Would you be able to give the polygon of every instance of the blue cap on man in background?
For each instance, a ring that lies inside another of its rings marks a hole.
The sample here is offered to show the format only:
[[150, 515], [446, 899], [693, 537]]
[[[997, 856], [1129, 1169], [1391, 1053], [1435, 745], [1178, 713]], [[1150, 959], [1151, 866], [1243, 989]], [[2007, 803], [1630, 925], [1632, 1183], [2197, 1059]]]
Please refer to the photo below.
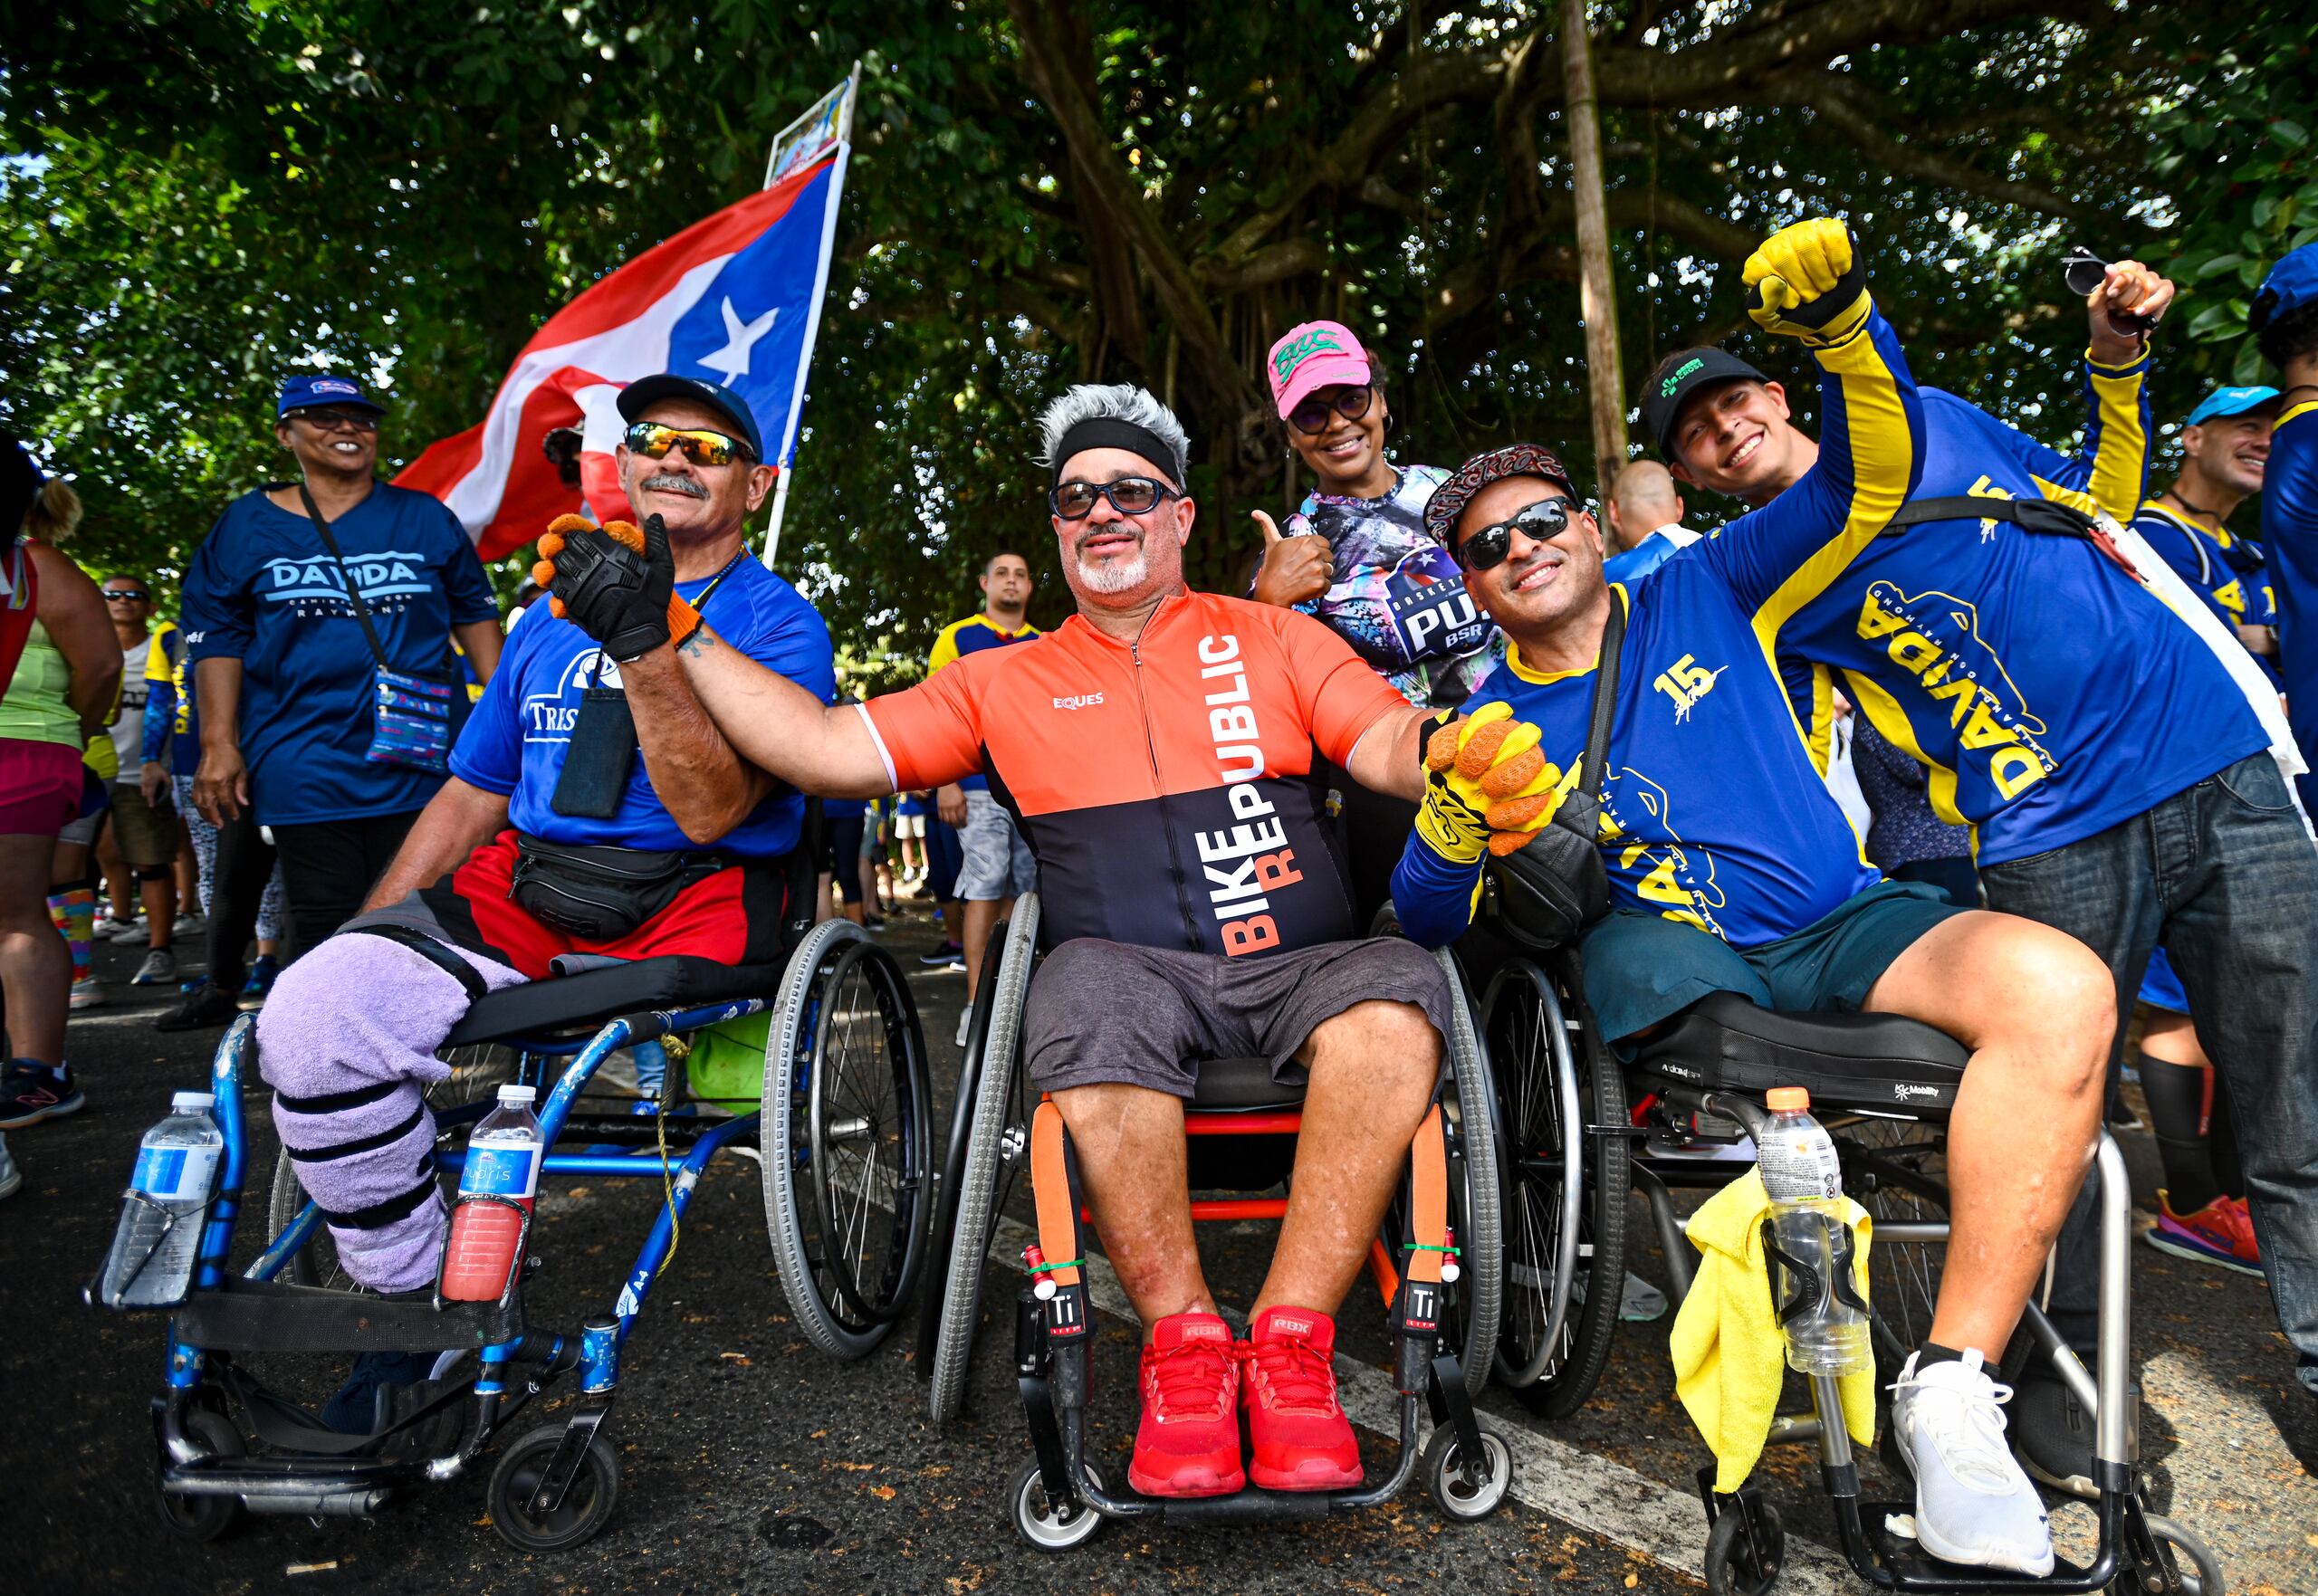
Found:
[[2318, 242], [2291, 251], [2272, 267], [2252, 301], [2248, 318], [2249, 330], [2259, 335], [2275, 317], [2318, 299]]
[[277, 416], [286, 416], [295, 410], [329, 406], [352, 406], [383, 414], [384, 406], [366, 396], [359, 385], [349, 378], [329, 374], [299, 374], [285, 379], [280, 393]]
[[2212, 390], [2194, 407], [2183, 423], [2183, 426], [2196, 426], [2214, 418], [2237, 416], [2275, 405], [2280, 397], [2278, 389], [2265, 386], [2221, 386]]

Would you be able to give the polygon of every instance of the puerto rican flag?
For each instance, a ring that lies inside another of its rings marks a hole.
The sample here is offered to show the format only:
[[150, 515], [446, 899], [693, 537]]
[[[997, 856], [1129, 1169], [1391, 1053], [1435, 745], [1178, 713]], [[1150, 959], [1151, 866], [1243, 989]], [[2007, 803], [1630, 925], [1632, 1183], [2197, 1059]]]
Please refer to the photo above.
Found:
[[[624, 384], [666, 369], [722, 383], [748, 399], [775, 464], [786, 468], [794, 453], [807, 369], [822, 300], [847, 154], [841, 144], [833, 153], [683, 231], [594, 284], [546, 322], [518, 356], [480, 425], [433, 444], [393, 480], [441, 499], [458, 517], [488, 560], [531, 543], [557, 514], [579, 511], [582, 496], [599, 520], [629, 515], [610, 454], [625, 430], [614, 403]], [[576, 427], [583, 431], [580, 490], [568, 488], [542, 447], [550, 431]]]

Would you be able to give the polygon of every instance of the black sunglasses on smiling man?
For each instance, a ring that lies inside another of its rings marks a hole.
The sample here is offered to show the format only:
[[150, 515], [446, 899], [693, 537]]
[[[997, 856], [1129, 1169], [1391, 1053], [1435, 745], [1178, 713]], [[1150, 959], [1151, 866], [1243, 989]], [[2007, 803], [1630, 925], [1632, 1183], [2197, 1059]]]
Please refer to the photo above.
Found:
[[747, 445], [739, 440], [712, 430], [678, 428], [647, 422], [637, 422], [628, 428], [625, 442], [631, 452], [654, 459], [664, 458], [673, 447], [679, 450], [695, 466], [724, 466], [737, 458], [748, 458]]
[[1517, 528], [1534, 541], [1544, 542], [1566, 529], [1573, 513], [1583, 513], [1570, 499], [1558, 496], [1532, 503], [1518, 512], [1510, 521], [1486, 526], [1462, 540], [1454, 556], [1467, 570], [1486, 570], [1501, 563], [1509, 557], [1511, 532]]
[[1317, 435], [1327, 429], [1333, 413], [1353, 421], [1363, 417], [1373, 402], [1375, 389], [1369, 384], [1317, 390], [1299, 403], [1288, 413], [1288, 421], [1298, 430], [1308, 435]]
[[1049, 492], [1050, 511], [1060, 520], [1074, 521], [1089, 516], [1098, 498], [1106, 498], [1119, 514], [1130, 516], [1150, 512], [1167, 500], [1183, 498], [1181, 493], [1152, 477], [1127, 476], [1102, 485], [1076, 480], [1063, 482]]

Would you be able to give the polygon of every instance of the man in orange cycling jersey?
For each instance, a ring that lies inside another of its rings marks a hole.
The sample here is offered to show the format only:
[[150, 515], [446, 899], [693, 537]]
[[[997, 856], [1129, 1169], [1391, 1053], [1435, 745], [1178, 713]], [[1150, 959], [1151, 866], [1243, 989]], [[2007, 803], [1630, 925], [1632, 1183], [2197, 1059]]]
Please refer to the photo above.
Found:
[[[1334, 1390], [1332, 1315], [1355, 1278], [1436, 1084], [1452, 1000], [1431, 956], [1399, 939], [1361, 940], [1317, 776], [1323, 755], [1372, 789], [1424, 802], [1419, 822], [1477, 858], [1487, 842], [1476, 779], [1424, 779], [1420, 730], [1429, 722], [1321, 623], [1289, 609], [1186, 589], [1182, 552], [1194, 522], [1183, 427], [1164, 404], [1132, 386], [1079, 386], [1041, 417], [1053, 531], [1079, 612], [1046, 637], [966, 655], [911, 690], [834, 711], [727, 645], [678, 609], [666, 620], [694, 688], [717, 723], [741, 728], [745, 756], [807, 790], [840, 797], [936, 787], [978, 770], [1018, 824], [1038, 863], [1047, 957], [1027, 997], [1023, 1043], [1032, 1086], [1051, 1094], [1074, 1136], [1084, 1187], [1109, 1258], [1146, 1326], [1132, 1485], [1154, 1494], [1204, 1496], [1241, 1488], [1329, 1489], [1359, 1481], [1360, 1457]], [[1259, 1056], [1307, 1086], [1291, 1193], [1269, 1275], [1255, 1301], [1249, 1342], [1235, 1348], [1202, 1273], [1190, 1219], [1183, 1114], [1202, 1059]], [[601, 534], [578, 534], [559, 558], [554, 589], [585, 628], [621, 627], [668, 590], [639, 557]], [[1243, 1371], [1252, 1457], [1243, 1468], [1239, 1433]]]

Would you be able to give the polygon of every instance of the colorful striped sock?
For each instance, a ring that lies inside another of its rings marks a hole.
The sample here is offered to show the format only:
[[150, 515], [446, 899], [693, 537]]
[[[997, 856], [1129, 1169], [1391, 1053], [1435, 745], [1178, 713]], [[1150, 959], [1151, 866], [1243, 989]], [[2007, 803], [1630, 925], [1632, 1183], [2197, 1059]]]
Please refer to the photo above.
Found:
[[71, 950], [74, 980], [78, 981], [93, 976], [92, 949], [96, 907], [94, 892], [85, 885], [50, 894], [47, 901], [52, 918]]

